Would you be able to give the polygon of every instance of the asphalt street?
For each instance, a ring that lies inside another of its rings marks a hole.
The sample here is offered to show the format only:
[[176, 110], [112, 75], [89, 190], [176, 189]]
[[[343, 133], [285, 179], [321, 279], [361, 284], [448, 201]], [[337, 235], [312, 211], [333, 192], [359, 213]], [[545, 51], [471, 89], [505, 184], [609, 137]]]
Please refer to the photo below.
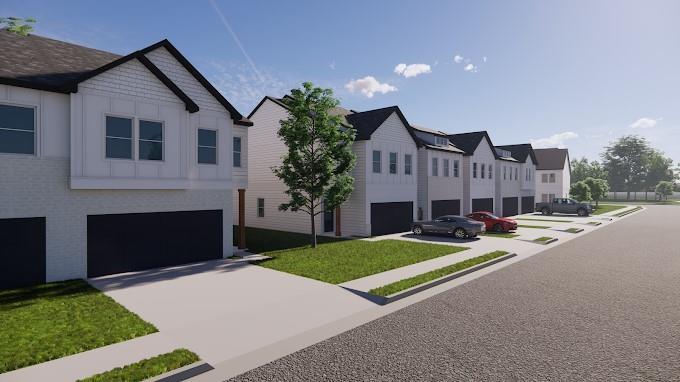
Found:
[[680, 206], [648, 206], [645, 211], [477, 279], [236, 377], [232, 381], [444, 381], [448, 380], [619, 381], [680, 381], [680, 211]]

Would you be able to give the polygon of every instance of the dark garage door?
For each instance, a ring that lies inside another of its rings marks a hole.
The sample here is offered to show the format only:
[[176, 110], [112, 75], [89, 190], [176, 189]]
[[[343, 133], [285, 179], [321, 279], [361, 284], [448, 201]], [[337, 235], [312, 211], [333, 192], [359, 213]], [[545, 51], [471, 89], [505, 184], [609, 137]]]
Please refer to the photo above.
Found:
[[521, 211], [523, 214], [528, 213], [534, 212], [535, 200], [533, 196], [528, 196], [526, 197], [522, 197], [522, 211]]
[[88, 277], [93, 277], [124, 272], [143, 270], [153, 268], [222, 258], [222, 210], [198, 211], [96, 215], [89, 215], [87, 219]]
[[472, 212], [484, 211], [493, 213], [493, 198], [482, 198], [478, 199], [472, 199]]
[[45, 218], [28, 218], [0, 219], [0, 289], [13, 288], [44, 283], [46, 279], [46, 272]]
[[433, 200], [431, 203], [431, 217], [432, 219], [436, 218], [440, 216], [449, 215], [460, 215], [460, 200], [457, 199], [453, 200]]
[[503, 216], [514, 216], [518, 214], [518, 206], [519, 198], [517, 197], [505, 197], [507, 198], [503, 198]]
[[390, 203], [371, 203], [371, 235], [374, 236], [409, 231], [413, 218], [413, 202], [392, 202]]

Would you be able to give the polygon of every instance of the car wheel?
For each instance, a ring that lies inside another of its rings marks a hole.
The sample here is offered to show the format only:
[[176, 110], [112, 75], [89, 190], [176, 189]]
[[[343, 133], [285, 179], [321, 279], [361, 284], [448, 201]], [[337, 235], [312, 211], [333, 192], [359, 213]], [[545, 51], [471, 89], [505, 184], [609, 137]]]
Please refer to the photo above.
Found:
[[588, 215], [587, 211], [583, 208], [579, 208], [581, 209], [578, 209], [577, 214], [578, 212], [578, 216], [586, 216]]
[[493, 230], [496, 232], [503, 232], [503, 228], [501, 224], [499, 223], [498, 223], [493, 226]]
[[542, 215], [549, 215], [549, 209], [547, 207], [543, 207], [541, 211]]
[[422, 235], [423, 231], [421, 226], [414, 226], [412, 232], [416, 235]]
[[453, 233], [454, 237], [458, 239], [464, 239], [468, 236], [466, 231], [462, 228], [456, 228]]

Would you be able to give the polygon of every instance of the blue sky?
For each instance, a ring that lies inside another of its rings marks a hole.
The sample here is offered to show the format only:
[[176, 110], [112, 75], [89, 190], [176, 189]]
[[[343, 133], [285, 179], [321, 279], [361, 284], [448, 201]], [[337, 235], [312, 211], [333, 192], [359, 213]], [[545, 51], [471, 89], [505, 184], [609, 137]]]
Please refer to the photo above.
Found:
[[241, 112], [247, 115], [264, 94], [279, 96], [306, 80], [333, 89], [345, 107], [362, 110], [398, 104], [410, 122], [449, 132], [489, 130], [495, 145], [532, 141], [538, 146], [565, 145], [573, 156], [597, 159], [604, 145], [623, 134], [638, 133], [679, 162], [680, 158], [680, 25], [680, 1], [334, 1], [230, 1], [220, 0], [172, 1], [59, 1], [3, 0], [0, 4], [0, 16], [37, 17], [36, 33], [122, 54], [128, 53], [167, 37], [214, 83]]

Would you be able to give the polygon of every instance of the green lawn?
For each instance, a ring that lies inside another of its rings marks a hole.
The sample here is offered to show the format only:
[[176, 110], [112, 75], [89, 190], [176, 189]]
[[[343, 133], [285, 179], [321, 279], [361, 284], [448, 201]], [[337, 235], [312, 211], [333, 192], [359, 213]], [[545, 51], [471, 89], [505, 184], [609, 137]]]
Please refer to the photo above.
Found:
[[508, 232], [500, 232], [488, 231], [481, 234], [481, 235], [490, 237], [507, 238], [514, 238], [520, 236], [519, 234]]
[[596, 226], [598, 226], [602, 224], [601, 222], [594, 222], [590, 221], [592, 222], [588, 222], [585, 224]]
[[345, 240], [336, 242], [321, 244], [315, 249], [307, 247], [271, 252], [265, 254], [274, 258], [258, 262], [261, 266], [330, 283], [337, 284], [431, 259], [468, 249], [463, 247], [412, 242], [400, 240], [383, 240], [377, 241], [355, 240]]
[[543, 229], [547, 229], [551, 228], [550, 226], [536, 225], [518, 225], [519, 228], [526, 228]]
[[0, 291], [0, 373], [36, 364], [156, 332], [157, 329], [82, 280], [73, 280], [18, 289]]
[[158, 356], [143, 360], [133, 364], [118, 368], [77, 381], [80, 382], [112, 382], [135, 381], [142, 381], [168, 372], [191, 364], [198, 361], [199, 357], [192, 352], [185, 349], [177, 349], [172, 352], [159, 355]]
[[599, 215], [617, 210], [627, 207], [626, 205], [620, 205], [604, 204], [600, 204], [592, 213], [592, 215]]
[[564, 231], [564, 232], [571, 233], [578, 233], [583, 231], [583, 229], [571, 227], [565, 230]]
[[637, 207], [624, 211], [622, 211], [613, 215], [613, 216], [618, 217], [622, 217], [624, 216], [640, 210], [643, 208], [640, 206], [635, 206]]
[[535, 242], [544, 243], [548, 241], [553, 239], [552, 237], [542, 236], [544, 237], [540, 237], [533, 240]]
[[506, 251], [494, 251], [481, 256], [476, 257], [425, 273], [409, 278], [405, 279], [377, 288], [370, 290], [369, 293], [380, 296], [389, 296], [396, 293], [416, 286], [445, 276], [474, 266], [508, 254]]
[[515, 218], [515, 220], [534, 221], [553, 222], [566, 223], [570, 223], [574, 221], [568, 220], [561, 220], [551, 219], [531, 218]]
[[[309, 246], [310, 242], [310, 236], [305, 234], [265, 229], [250, 227], [246, 227], [246, 246], [251, 253], [260, 253]], [[324, 243], [335, 242], [344, 239], [322, 236], [317, 236], [317, 243]], [[238, 235], [238, 226], [233, 226], [233, 245], [237, 245]]]

